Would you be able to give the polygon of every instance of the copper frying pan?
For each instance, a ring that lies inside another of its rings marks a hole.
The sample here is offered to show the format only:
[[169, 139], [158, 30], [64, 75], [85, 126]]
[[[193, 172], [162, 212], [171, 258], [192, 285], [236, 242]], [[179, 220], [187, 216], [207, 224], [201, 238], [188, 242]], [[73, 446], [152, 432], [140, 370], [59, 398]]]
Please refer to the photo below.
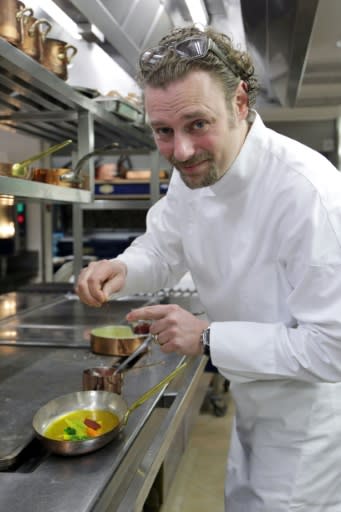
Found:
[[[76, 392], [61, 396], [49, 402], [39, 409], [35, 415], [32, 423], [35, 434], [49, 451], [61, 455], [72, 456], [79, 455], [95, 451], [110, 442], [120, 434], [124, 428], [128, 420], [129, 414], [141, 405], [157, 392], [162, 390], [163, 387], [170, 382], [188, 365], [184, 362], [157, 384], [146, 392], [132, 404], [129, 407], [126, 402], [120, 395], [106, 391], [88, 391]], [[79, 409], [103, 409], [109, 411], [118, 418], [118, 424], [113, 429], [105, 434], [89, 439], [73, 441], [51, 439], [46, 437], [44, 433], [49, 424], [61, 416]]]

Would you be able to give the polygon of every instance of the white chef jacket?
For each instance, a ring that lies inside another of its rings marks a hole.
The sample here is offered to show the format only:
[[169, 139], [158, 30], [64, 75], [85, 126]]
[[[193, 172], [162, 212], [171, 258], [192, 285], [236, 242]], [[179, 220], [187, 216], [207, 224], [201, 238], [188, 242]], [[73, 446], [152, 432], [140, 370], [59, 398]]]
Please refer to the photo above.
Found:
[[228, 172], [213, 186], [192, 190], [184, 184], [175, 169], [167, 195], [150, 210], [147, 219], [147, 232], [119, 257], [128, 264], [127, 284], [122, 293], [156, 290], [173, 285], [189, 269], [211, 323], [211, 361], [231, 383], [230, 387], [236, 406], [236, 415], [231, 444], [226, 486], [226, 512], [341, 512], [341, 175], [322, 155], [265, 127], [257, 113], [242, 149]]

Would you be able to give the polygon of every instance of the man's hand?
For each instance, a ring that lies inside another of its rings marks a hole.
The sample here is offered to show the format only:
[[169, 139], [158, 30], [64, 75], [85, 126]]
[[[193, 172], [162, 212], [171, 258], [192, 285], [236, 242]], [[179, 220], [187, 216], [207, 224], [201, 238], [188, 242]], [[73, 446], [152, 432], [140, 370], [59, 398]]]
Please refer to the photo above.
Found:
[[118, 260], [103, 260], [96, 262], [92, 262], [81, 271], [76, 285], [75, 290], [82, 302], [90, 306], [99, 307], [108, 300], [111, 294], [117, 292], [122, 289], [125, 283], [127, 268], [125, 264]]
[[201, 320], [185, 310], [174, 304], [160, 305], [148, 306], [133, 310], [126, 316], [127, 322], [134, 322], [138, 320], [151, 320], [152, 322], [150, 329], [150, 333], [157, 337], [157, 341], [164, 353], [177, 352], [186, 355], [198, 355], [202, 353], [202, 348], [200, 342], [200, 336], [202, 331], [209, 326], [209, 321]]

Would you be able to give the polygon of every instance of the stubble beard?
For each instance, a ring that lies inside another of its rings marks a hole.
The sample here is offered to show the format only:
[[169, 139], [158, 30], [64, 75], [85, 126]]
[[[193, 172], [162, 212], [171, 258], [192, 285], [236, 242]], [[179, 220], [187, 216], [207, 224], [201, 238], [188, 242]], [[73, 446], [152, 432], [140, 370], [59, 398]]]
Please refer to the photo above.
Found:
[[185, 174], [179, 169], [180, 176], [182, 180], [188, 188], [193, 189], [208, 187], [215, 183], [219, 180], [219, 176], [217, 167], [213, 161], [210, 165], [208, 170], [206, 174], [198, 178], [198, 182], [194, 177], [194, 179], [190, 176]]
[[[215, 163], [211, 154], [207, 152], [207, 153], [199, 155], [201, 157], [194, 158], [185, 162], [180, 162], [173, 158], [169, 159], [170, 163], [177, 169], [184, 184], [191, 189], [201, 188], [210, 186], [214, 184], [219, 178], [219, 172], [216, 163]], [[182, 167], [187, 165], [188, 166], [193, 165], [202, 161], [207, 159], [208, 168], [205, 174], [197, 176], [188, 174], [182, 171]]]

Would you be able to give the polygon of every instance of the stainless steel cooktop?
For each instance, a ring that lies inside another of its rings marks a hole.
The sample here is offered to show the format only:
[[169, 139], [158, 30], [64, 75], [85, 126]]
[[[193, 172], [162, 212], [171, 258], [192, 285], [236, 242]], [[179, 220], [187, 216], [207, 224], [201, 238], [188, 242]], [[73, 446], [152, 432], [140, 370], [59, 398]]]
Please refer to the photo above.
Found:
[[[7, 308], [3, 307], [3, 312], [0, 324], [0, 345], [14, 345], [19, 346], [24, 345], [62, 347], [87, 348], [90, 343], [90, 332], [95, 326], [124, 323], [126, 314], [130, 309], [138, 307], [147, 302], [146, 298], [141, 298], [109, 302], [100, 308], [92, 308], [81, 303], [76, 295], [68, 294], [63, 296], [57, 295], [28, 293], [30, 294], [18, 294], [7, 297]], [[13, 312], [6, 319], [5, 310]]]

